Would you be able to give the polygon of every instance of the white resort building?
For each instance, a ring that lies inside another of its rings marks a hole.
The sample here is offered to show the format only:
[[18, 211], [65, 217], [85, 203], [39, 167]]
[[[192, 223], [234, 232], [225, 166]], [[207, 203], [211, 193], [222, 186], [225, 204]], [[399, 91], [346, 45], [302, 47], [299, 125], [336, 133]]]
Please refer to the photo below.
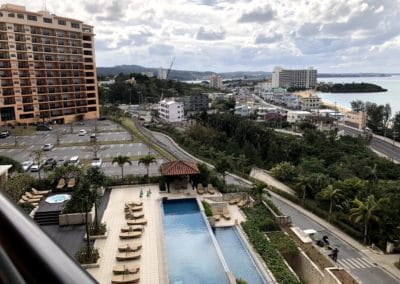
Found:
[[169, 100], [165, 99], [161, 101], [160, 100], [158, 109], [159, 113], [159, 117], [169, 122], [180, 122], [183, 120], [184, 112], [184, 107], [183, 102], [179, 102], [174, 100]]

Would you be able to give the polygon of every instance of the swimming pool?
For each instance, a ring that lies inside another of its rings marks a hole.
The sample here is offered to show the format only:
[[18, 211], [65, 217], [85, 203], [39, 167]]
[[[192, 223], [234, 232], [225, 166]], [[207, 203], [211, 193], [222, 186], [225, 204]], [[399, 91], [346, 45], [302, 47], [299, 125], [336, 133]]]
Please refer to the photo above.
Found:
[[162, 202], [163, 212], [163, 222], [167, 260], [169, 283], [177, 284], [192, 283], [222, 284], [227, 283], [226, 268], [218, 254], [217, 249], [213, 242], [212, 235], [195, 199], [182, 199], [180, 200], [166, 200]]
[[238, 234], [237, 229], [233, 227], [228, 227], [224, 228], [215, 228], [215, 235], [224, 256], [227, 262], [229, 269], [233, 274], [236, 278], [240, 278], [247, 281], [247, 283], [256, 284], [268, 283], [264, 278], [252, 258]]
[[69, 194], [58, 194], [50, 196], [45, 199], [45, 202], [53, 204], [56, 203], [62, 203], [66, 201], [71, 199], [71, 195]]

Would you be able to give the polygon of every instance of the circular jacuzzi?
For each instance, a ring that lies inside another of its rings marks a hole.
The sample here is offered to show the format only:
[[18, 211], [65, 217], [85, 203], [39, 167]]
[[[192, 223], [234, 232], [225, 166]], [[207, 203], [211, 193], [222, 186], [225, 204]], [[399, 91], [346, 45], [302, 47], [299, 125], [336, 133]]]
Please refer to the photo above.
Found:
[[50, 196], [45, 199], [45, 202], [53, 204], [56, 203], [62, 203], [66, 201], [71, 199], [71, 195], [69, 194], [58, 194]]

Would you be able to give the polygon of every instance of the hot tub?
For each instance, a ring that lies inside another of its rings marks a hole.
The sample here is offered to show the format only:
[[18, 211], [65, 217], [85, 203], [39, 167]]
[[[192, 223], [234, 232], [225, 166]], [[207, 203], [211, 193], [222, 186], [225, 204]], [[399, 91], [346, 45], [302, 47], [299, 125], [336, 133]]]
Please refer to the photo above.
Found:
[[71, 195], [69, 194], [58, 194], [50, 196], [45, 199], [45, 202], [53, 204], [58, 203], [62, 203], [66, 201], [71, 199]]

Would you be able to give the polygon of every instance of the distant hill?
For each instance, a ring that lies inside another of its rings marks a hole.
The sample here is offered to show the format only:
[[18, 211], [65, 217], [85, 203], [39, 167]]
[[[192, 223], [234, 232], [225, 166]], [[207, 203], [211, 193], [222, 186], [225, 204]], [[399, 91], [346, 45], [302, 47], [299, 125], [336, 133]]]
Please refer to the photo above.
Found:
[[[117, 75], [121, 73], [128, 74], [132, 73], [151, 72], [156, 76], [159, 68], [150, 68], [137, 65], [120, 65], [112, 67], [97, 67], [97, 74], [101, 76], [108, 76]], [[216, 73], [211, 71], [201, 71], [179, 70], [172, 69], [169, 75], [169, 79], [183, 81], [208, 80], [211, 74]], [[271, 77], [271, 72], [253, 71], [248, 72], [242, 71], [235, 72], [218, 73], [224, 79], [235, 79], [239, 78], [258, 79], [262, 79], [266, 78]]]

